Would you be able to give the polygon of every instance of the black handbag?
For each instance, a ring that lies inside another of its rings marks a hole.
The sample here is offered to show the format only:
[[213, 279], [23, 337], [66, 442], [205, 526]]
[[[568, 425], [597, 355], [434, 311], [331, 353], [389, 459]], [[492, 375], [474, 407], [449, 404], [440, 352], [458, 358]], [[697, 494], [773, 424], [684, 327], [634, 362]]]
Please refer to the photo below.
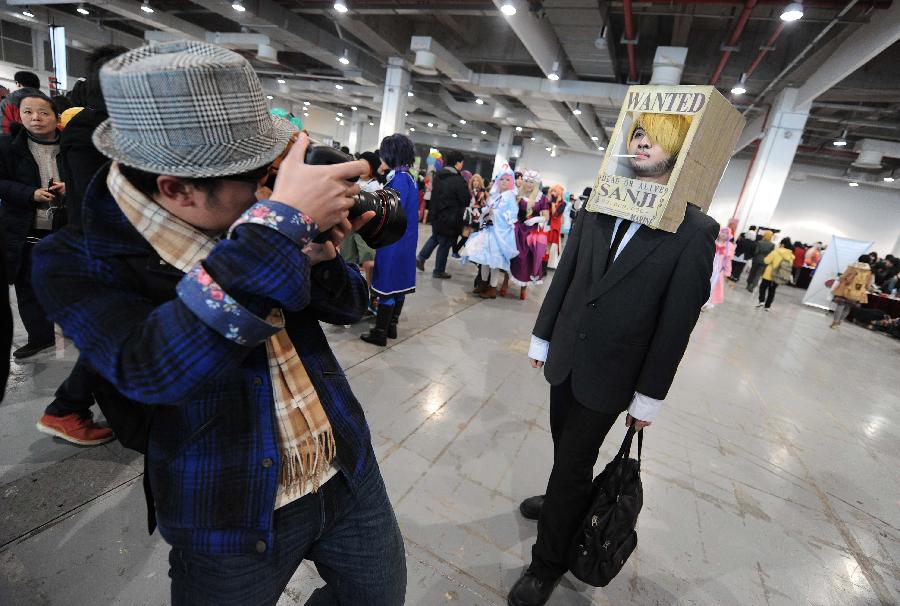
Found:
[[570, 549], [569, 566], [573, 575], [583, 582], [596, 587], [604, 587], [617, 575], [637, 545], [636, 525], [643, 501], [640, 467], [643, 433], [638, 431], [638, 460], [629, 457], [631, 446], [635, 431], [633, 425], [628, 431], [617, 455], [593, 481], [591, 505]]

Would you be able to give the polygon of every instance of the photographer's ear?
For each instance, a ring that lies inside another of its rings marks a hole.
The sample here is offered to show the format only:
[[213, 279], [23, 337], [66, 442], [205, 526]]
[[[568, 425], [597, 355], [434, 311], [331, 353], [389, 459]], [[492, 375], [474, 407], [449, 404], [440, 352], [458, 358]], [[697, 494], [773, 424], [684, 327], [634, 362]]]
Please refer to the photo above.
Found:
[[195, 198], [195, 189], [193, 185], [181, 178], [172, 176], [159, 176], [157, 179], [157, 187], [160, 195], [168, 201], [180, 207], [188, 207], [196, 205]]

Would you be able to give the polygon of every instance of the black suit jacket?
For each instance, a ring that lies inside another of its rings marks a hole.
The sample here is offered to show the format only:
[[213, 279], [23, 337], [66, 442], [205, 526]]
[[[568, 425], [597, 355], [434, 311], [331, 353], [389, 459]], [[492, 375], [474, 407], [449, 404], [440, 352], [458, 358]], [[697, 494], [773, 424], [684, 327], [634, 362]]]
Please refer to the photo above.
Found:
[[552, 385], [560, 385], [571, 375], [573, 392], [577, 401], [587, 407], [601, 412], [618, 413], [627, 409], [635, 391], [656, 399], [665, 399], [703, 305], [708, 300], [718, 224], [695, 206], [688, 206], [683, 223], [674, 234], [642, 226], [604, 275], [604, 267], [610, 248], [616, 217], [581, 210], [545, 298], [533, 331], [534, 335], [551, 343], [544, 375]]

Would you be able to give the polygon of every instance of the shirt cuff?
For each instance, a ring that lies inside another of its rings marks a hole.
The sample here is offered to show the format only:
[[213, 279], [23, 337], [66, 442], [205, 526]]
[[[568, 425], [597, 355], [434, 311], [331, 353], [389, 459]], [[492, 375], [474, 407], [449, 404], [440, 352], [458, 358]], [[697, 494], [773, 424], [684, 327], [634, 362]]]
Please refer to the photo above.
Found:
[[310, 217], [295, 209], [285, 204], [269, 200], [264, 200], [256, 203], [241, 215], [229, 229], [228, 235], [229, 239], [237, 227], [246, 223], [256, 224], [268, 227], [285, 235], [302, 248], [314, 239], [319, 232], [317, 227]]
[[549, 348], [549, 342], [539, 338], [539, 337], [532, 335], [528, 354], [528, 358], [542, 362], [546, 362]]
[[182, 279], [176, 287], [178, 297], [203, 323], [226, 338], [240, 345], [256, 346], [284, 328], [283, 316], [277, 311], [270, 315], [271, 321], [262, 319], [249, 311], [227, 294], [202, 266], [199, 262]]
[[635, 392], [633, 399], [628, 409], [628, 413], [635, 419], [643, 421], [652, 422], [658, 413], [663, 401], [655, 399], [637, 392]]

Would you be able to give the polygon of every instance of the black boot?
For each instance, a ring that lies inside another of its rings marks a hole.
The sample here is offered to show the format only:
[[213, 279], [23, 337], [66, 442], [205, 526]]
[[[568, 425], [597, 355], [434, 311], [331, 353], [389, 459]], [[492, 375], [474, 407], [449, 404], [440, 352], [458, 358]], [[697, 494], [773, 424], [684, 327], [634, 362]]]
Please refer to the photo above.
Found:
[[386, 333], [388, 338], [393, 339], [397, 339], [397, 326], [402, 310], [404, 301], [398, 301], [393, 307], [394, 311], [390, 319]]
[[367, 333], [359, 337], [365, 342], [381, 346], [387, 345], [387, 332], [390, 321], [394, 313], [394, 306], [380, 304], [377, 311], [375, 326]]
[[529, 568], [513, 586], [508, 595], [507, 602], [509, 606], [543, 606], [549, 599], [552, 593], [559, 581], [559, 577], [552, 581], [539, 579]]
[[538, 495], [526, 499], [519, 505], [519, 510], [523, 517], [529, 520], [539, 520], [544, 501], [544, 495]]

